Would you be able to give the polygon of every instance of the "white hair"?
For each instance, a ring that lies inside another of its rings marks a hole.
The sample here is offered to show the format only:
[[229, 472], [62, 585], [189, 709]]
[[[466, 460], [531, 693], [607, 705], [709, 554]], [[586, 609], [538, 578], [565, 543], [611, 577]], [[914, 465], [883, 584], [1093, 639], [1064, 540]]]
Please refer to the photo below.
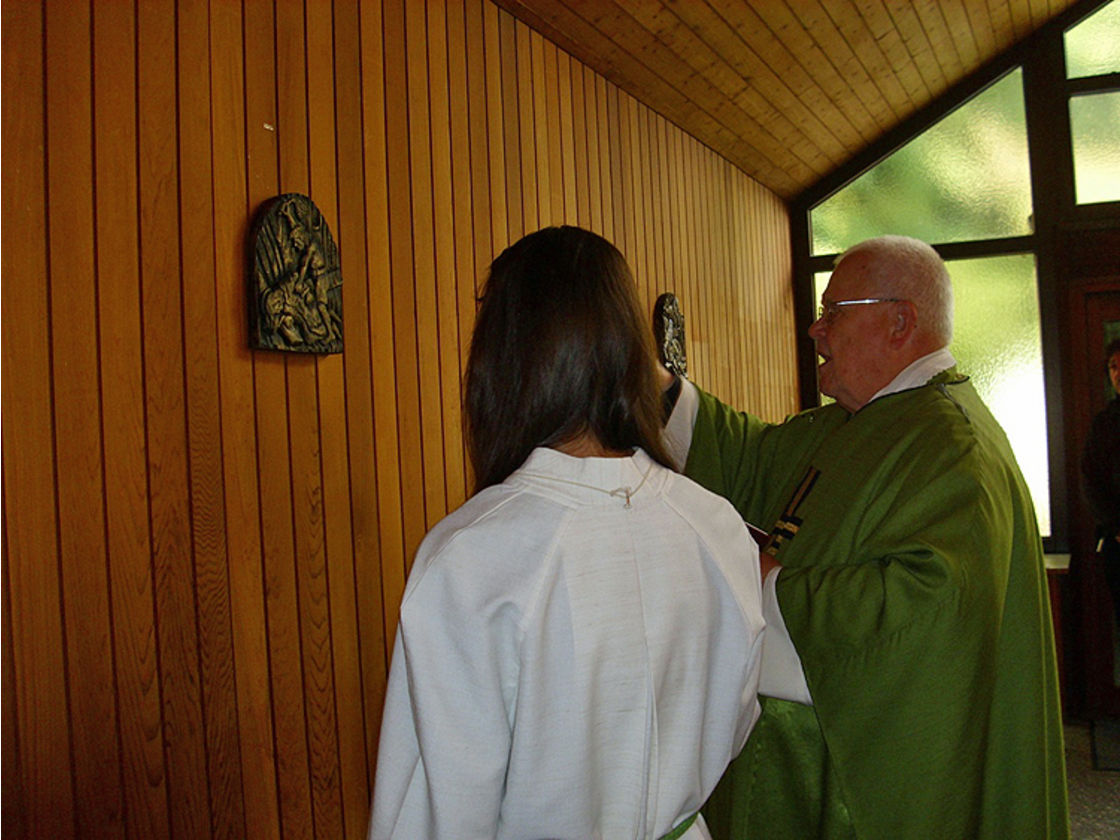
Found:
[[885, 235], [863, 241], [850, 248], [836, 259], [836, 267], [848, 257], [858, 254], [865, 255], [868, 260], [866, 276], [876, 287], [875, 294], [901, 298], [912, 301], [917, 309], [919, 328], [924, 330], [947, 346], [953, 337], [953, 291], [951, 279], [944, 261], [930, 245], [916, 238], [894, 235]]

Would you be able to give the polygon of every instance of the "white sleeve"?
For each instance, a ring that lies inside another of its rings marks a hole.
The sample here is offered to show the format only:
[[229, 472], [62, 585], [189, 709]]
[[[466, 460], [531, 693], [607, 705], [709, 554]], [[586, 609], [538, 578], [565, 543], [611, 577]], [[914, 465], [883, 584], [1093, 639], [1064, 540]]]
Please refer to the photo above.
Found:
[[470, 587], [457, 587], [451, 578], [430, 567], [416, 590], [405, 594], [392, 666], [378, 759], [370, 840], [497, 836], [511, 734], [502, 693], [503, 660], [509, 660], [509, 651], [499, 649], [494, 626], [469, 593]]
[[[812, 704], [801, 662], [784, 623], [777, 600], [775, 586], [779, 569], [771, 572], [764, 581], [762, 603], [766, 627], [764, 642], [759, 693], [806, 704]], [[682, 376], [680, 394], [664, 430], [663, 437], [670, 456], [679, 470], [683, 471], [688, 455], [699, 404], [697, 387]]]
[[813, 703], [807, 685], [801, 661], [782, 618], [776, 595], [776, 580], [782, 569], [771, 570], [763, 583], [762, 608], [766, 624], [759, 689], [760, 694], [810, 705]]
[[692, 434], [698, 410], [699, 401], [696, 386], [681, 376], [681, 390], [673, 410], [663, 432], [663, 441], [677, 469], [683, 471], [689, 452]]

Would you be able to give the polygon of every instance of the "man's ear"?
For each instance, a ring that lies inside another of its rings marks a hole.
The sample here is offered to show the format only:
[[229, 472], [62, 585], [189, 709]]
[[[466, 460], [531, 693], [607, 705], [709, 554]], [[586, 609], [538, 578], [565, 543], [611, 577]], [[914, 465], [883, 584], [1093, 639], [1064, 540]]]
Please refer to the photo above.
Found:
[[915, 304], [911, 301], [905, 300], [893, 303], [892, 308], [890, 326], [890, 345], [895, 348], [901, 348], [909, 341], [917, 329], [917, 310]]

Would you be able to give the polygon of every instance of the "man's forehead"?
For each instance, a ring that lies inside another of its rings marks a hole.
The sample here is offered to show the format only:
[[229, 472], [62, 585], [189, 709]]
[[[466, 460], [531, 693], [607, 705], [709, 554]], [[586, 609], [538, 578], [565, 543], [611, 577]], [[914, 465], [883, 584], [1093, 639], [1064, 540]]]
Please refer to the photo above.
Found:
[[848, 296], [856, 292], [863, 293], [870, 284], [868, 279], [867, 262], [860, 253], [844, 259], [833, 271], [826, 289], [826, 296], [834, 300], [839, 299], [838, 295]]

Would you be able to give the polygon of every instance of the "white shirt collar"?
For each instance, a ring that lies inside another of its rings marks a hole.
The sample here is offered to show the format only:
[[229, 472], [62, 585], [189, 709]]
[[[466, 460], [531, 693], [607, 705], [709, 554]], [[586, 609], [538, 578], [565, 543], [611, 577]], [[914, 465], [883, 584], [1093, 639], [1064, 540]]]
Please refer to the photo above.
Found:
[[947, 348], [941, 348], [916, 360], [905, 368], [889, 383], [872, 396], [868, 403], [880, 397], [921, 386], [925, 384], [933, 377], [956, 364], [956, 360]]

